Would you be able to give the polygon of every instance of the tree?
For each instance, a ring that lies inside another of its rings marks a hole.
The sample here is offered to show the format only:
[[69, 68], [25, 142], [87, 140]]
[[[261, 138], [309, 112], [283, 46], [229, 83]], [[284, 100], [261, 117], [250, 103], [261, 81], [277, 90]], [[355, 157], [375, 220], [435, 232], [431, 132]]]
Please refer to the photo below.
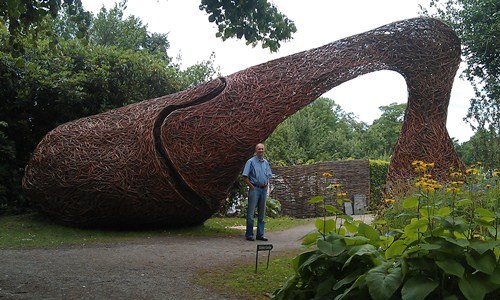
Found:
[[89, 31], [89, 40], [97, 45], [106, 46], [114, 46], [123, 49], [136, 51], [145, 50], [152, 54], [156, 53], [167, 57], [167, 52], [169, 45], [167, 34], [149, 33], [146, 26], [142, 24], [141, 20], [134, 16], [129, 16], [124, 20], [124, 11], [126, 8], [125, 1], [112, 7], [109, 11], [103, 7], [93, 21]]
[[[266, 0], [245, 1], [241, 0], [236, 1], [226, 0], [202, 0], [199, 9], [208, 12], [208, 20], [218, 25], [218, 33], [215, 35], [223, 40], [234, 37], [245, 38], [248, 44], [255, 45], [261, 41], [263, 48], [269, 48], [272, 53], [279, 49], [281, 41], [288, 41], [296, 30], [295, 23], [279, 12], [277, 8]], [[47, 17], [56, 18], [62, 7], [66, 6], [70, 15], [75, 21], [79, 21], [78, 32], [80, 37], [86, 33], [85, 18], [81, 13], [82, 5], [81, 0], [9, 0], [0, 2], [0, 23], [7, 24], [11, 35], [10, 41], [19, 48], [20, 44], [16, 42], [19, 36], [24, 36], [30, 33], [37, 33], [39, 24]], [[122, 0], [121, 5], [126, 6], [127, 0]], [[160, 35], [155, 37], [162, 40]]]
[[395, 144], [400, 133], [406, 108], [406, 104], [391, 103], [389, 106], [380, 106], [379, 108], [382, 112], [381, 116], [373, 122], [364, 135], [363, 141], [366, 148], [365, 152], [369, 158], [376, 158], [388, 160], [393, 151]]
[[[13, 56], [11, 47], [2, 42], [9, 39], [9, 31], [0, 22], [0, 155], [0, 210], [6, 200], [10, 206], [24, 206], [20, 185], [23, 170], [35, 146], [46, 133], [62, 123], [142, 100], [174, 93], [212, 78], [215, 72], [210, 60], [182, 71], [163, 51], [153, 51], [145, 45], [137, 47], [134, 41], [145, 40], [152, 36], [143, 25], [134, 18], [123, 20], [119, 18], [109, 18], [107, 11], [102, 13], [102, 19], [114, 24], [102, 22], [102, 26], [111, 26], [140, 34], [132, 35], [132, 43], [118, 41], [112, 45], [100, 45], [91, 38], [87, 40], [77, 39], [74, 33], [76, 28], [70, 19], [60, 20], [47, 24], [59, 28], [53, 32], [62, 32], [57, 48], [51, 48], [52, 38], [44, 35], [37, 36], [36, 43], [31, 43], [31, 37], [25, 36], [18, 39], [25, 51], [17, 56]], [[125, 37], [123, 33], [118, 31], [115, 35]]]
[[467, 79], [473, 84], [476, 96], [472, 99], [467, 118], [471, 126], [490, 131], [500, 129], [500, 21], [500, 2], [496, 0], [431, 0], [430, 6], [436, 8], [435, 16], [442, 18], [456, 31], [462, 41], [463, 55], [467, 64], [467, 68], [464, 73]]
[[461, 144], [457, 149], [457, 150], [463, 162], [467, 165], [475, 164], [481, 162], [483, 166], [488, 169], [496, 169], [500, 168], [500, 153], [498, 150], [500, 146], [500, 137], [497, 131], [492, 131], [480, 129], [470, 138], [470, 140]]
[[267, 146], [267, 157], [274, 162], [282, 162], [285, 164], [299, 164], [314, 161], [318, 161], [340, 159], [351, 157], [353, 153], [359, 154], [359, 133], [356, 128], [364, 128], [354, 121], [350, 114], [346, 114], [334, 101], [328, 98], [321, 97], [316, 100], [293, 115], [280, 124], [266, 142]]
[[199, 9], [204, 10], [209, 14], [208, 20], [218, 25], [218, 33], [215, 35], [223, 40], [235, 37], [239, 39], [244, 38], [248, 44], [255, 46], [258, 42], [262, 42], [262, 48], [269, 48], [271, 52], [276, 52], [280, 46], [280, 41], [286, 41], [290, 39], [292, 34], [296, 32], [296, 28], [294, 22], [289, 19], [284, 15], [280, 13], [276, 7], [265, 0], [246, 1], [242, 0], [235, 1], [225, 0], [202, 0]]

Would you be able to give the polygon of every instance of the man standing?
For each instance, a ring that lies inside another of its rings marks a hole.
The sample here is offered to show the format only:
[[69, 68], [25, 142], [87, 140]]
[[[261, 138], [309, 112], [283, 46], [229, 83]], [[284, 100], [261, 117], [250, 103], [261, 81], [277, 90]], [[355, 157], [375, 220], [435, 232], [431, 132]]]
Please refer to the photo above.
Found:
[[264, 237], [264, 221], [266, 204], [267, 190], [269, 180], [272, 176], [271, 168], [268, 162], [264, 157], [264, 145], [260, 143], [255, 146], [255, 155], [246, 162], [242, 175], [246, 183], [249, 187], [248, 198], [248, 206], [246, 218], [246, 231], [245, 236], [247, 241], [254, 241], [253, 227], [254, 225], [254, 217], [256, 206], [258, 210], [258, 217], [256, 237], [257, 240], [267, 241], [268, 239]]

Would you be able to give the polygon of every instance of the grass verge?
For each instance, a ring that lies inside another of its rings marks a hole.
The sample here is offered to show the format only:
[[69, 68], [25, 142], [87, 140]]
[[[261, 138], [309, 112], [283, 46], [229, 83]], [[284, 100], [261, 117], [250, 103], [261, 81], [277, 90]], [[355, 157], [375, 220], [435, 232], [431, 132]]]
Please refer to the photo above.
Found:
[[215, 291], [217, 294], [226, 295], [237, 295], [241, 299], [256, 299], [258, 300], [269, 299], [271, 294], [276, 290], [282, 287], [289, 277], [293, 275], [292, 260], [295, 256], [299, 254], [300, 250], [295, 251], [275, 254], [271, 252], [269, 267], [267, 270], [267, 252], [261, 256], [259, 253], [258, 271], [255, 274], [255, 261], [251, 262], [234, 262], [233, 264], [209, 269], [200, 270], [196, 275], [195, 282], [208, 288]]
[[[84, 246], [89, 244], [110, 243], [173, 235], [188, 236], [235, 236], [243, 234], [242, 230], [230, 228], [236, 226], [243, 226], [246, 220], [242, 218], [212, 218], [206, 221], [203, 225], [194, 227], [178, 229], [136, 230], [132, 231], [128, 231], [85, 229], [67, 227], [59, 225], [51, 221], [36, 213], [11, 216], [0, 216], [0, 249], [19, 248], [35, 248], [65, 246]], [[266, 230], [282, 230], [306, 223], [311, 221], [282, 217], [284, 218], [266, 218]]]

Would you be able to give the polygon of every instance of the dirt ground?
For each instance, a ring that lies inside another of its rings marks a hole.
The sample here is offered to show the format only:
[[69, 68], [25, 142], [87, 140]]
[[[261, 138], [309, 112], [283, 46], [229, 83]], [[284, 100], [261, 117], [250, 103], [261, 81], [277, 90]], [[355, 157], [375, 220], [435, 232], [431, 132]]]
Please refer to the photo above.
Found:
[[216, 238], [212, 237], [186, 237], [172, 236], [113, 244], [43, 249], [17, 250], [0, 250], [0, 299], [218, 299], [242, 299], [236, 295], [226, 295], [216, 294], [211, 290], [193, 283], [192, 279], [197, 269], [208, 269], [213, 266], [228, 265], [239, 263], [243, 260], [255, 262], [256, 245], [262, 243], [273, 243], [271, 258], [278, 252], [299, 248], [303, 236], [315, 228], [312, 224], [287, 230], [266, 233], [269, 242], [251, 242], [244, 240], [243, 234], [239, 237]]

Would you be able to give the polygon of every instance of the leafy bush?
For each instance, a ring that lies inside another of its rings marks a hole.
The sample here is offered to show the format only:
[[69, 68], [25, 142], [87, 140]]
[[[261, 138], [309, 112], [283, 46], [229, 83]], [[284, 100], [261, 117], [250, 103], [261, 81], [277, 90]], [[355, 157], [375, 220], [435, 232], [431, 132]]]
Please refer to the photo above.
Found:
[[386, 184], [388, 168], [390, 162], [381, 160], [369, 160], [370, 174], [370, 209], [372, 210], [378, 208], [382, 202], [383, 198], [385, 184]]
[[279, 200], [272, 198], [268, 198], [266, 202], [266, 214], [267, 216], [275, 218], [280, 216], [281, 210], [281, 204]]
[[312, 250], [301, 254], [293, 260], [294, 274], [282, 287], [273, 294], [274, 299], [467, 299], [500, 299], [500, 244], [498, 239], [500, 216], [500, 171], [484, 172], [480, 169], [471, 168], [464, 174], [455, 171], [451, 175], [452, 180], [444, 184], [437, 183], [429, 173], [433, 165], [414, 161], [414, 166], [420, 175], [415, 181], [416, 191], [410, 196], [400, 200], [386, 199], [388, 206], [401, 202], [398, 207], [405, 216], [393, 215], [394, 219], [405, 220], [399, 227], [391, 227], [395, 222], [380, 219], [369, 225], [353, 219], [332, 207], [325, 206], [325, 212], [335, 217], [316, 220], [316, 230], [304, 238], [303, 244], [317, 246]]

